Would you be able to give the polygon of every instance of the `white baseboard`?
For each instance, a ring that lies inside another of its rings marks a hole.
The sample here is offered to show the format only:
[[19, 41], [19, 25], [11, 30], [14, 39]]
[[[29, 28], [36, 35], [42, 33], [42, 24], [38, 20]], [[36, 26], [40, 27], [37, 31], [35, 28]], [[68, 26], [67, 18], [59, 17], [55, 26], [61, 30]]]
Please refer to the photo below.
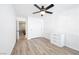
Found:
[[54, 44], [59, 47], [64, 47], [64, 45], [59, 44], [51, 40], [50, 42], [53, 44]]
[[79, 49], [77, 48], [72, 47], [68, 45], [64, 45], [72, 49], [79, 51]]
[[0, 55], [9, 55], [6, 53], [0, 53]]

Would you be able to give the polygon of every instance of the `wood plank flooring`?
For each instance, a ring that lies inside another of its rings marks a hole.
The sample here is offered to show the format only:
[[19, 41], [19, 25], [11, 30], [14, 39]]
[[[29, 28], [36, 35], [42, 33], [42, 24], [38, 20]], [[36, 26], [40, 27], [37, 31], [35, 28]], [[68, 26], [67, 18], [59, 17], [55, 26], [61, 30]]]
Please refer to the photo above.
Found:
[[12, 52], [12, 55], [79, 55], [79, 51], [74, 50], [67, 47], [65, 47], [61, 48], [56, 46], [57, 45], [51, 44], [49, 40], [45, 38], [34, 38], [30, 40], [24, 39], [26, 38], [21, 38], [21, 39], [17, 41], [15, 46]]

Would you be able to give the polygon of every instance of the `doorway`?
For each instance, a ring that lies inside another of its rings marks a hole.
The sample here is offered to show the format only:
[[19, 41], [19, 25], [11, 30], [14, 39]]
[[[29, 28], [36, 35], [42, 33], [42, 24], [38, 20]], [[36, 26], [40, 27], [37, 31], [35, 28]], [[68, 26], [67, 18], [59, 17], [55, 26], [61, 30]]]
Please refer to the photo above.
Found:
[[16, 37], [17, 35], [17, 40], [24, 38], [25, 38], [26, 34], [26, 22], [24, 21], [17, 21], [17, 33]]
[[19, 21], [19, 37], [21, 38], [25, 38], [26, 33], [25, 26], [25, 22], [23, 21]]

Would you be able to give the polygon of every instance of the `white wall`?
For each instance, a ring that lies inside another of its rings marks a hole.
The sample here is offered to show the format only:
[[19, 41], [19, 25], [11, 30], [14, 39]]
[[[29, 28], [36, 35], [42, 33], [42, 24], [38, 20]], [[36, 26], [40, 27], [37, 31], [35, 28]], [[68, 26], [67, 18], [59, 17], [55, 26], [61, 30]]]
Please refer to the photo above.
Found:
[[10, 54], [15, 44], [16, 40], [16, 22], [14, 10], [12, 5], [7, 5], [9, 4], [5, 5], [7, 4], [4, 5], [0, 5], [0, 54]]
[[[75, 8], [73, 7], [74, 8], [67, 10], [63, 10], [66, 12], [57, 13], [53, 14], [50, 18], [52, 20], [46, 19], [44, 20], [45, 24], [45, 26], [48, 26], [46, 27], [45, 28], [45, 33], [47, 30], [48, 34], [51, 34], [47, 37], [51, 39], [58, 44], [59, 42], [59, 45], [61, 41], [63, 42], [64, 42], [65, 46], [67, 46], [74, 49], [79, 50], [79, 25], [78, 27], [79, 23], [79, 10], [78, 6], [76, 7]], [[63, 35], [64, 35], [64, 40], [66, 41], [61, 40], [60, 42], [60, 40], [59, 40], [55, 38], [53, 38], [54, 35], [52, 34], [60, 35], [58, 36]], [[49, 28], [49, 29], [48, 30], [48, 28]], [[52, 36], [53, 37], [51, 37], [51, 36]]]
[[50, 38], [50, 29], [51, 31], [50, 26], [50, 22], [52, 21], [49, 21], [49, 18], [52, 19], [49, 17], [44, 17], [43, 15], [44, 27], [44, 32], [43, 36], [46, 38]]
[[64, 13], [65, 18], [63, 22], [65, 22], [61, 25], [63, 25], [63, 32], [65, 32], [66, 37], [66, 41], [65, 45], [74, 49], [75, 49], [79, 51], [79, 25], [78, 27], [79, 23], [79, 8], [74, 8], [76, 9], [70, 10], [66, 13]]
[[28, 20], [28, 39], [37, 37], [41, 37], [43, 34], [43, 19], [35, 17], [30, 17], [29, 15]]
[[79, 25], [78, 27], [79, 23], [79, 8], [74, 8], [70, 10], [68, 10], [66, 11], [58, 15], [57, 14], [57, 18], [56, 21], [57, 19], [56, 24], [56, 29], [55, 27], [56, 31], [55, 32], [59, 34], [64, 34], [65, 36], [64, 40], [65, 38], [65, 46], [67, 46], [74, 49], [79, 50], [79, 45], [78, 47], [79, 43], [78, 44], [79, 40]]
[[44, 36], [43, 34], [44, 37], [49, 39], [51, 43], [52, 43], [60, 47], [64, 46], [64, 35], [62, 33], [58, 32], [60, 29], [59, 27], [59, 30], [57, 25], [60, 25], [56, 23], [58, 22], [57, 18], [58, 20], [58, 15], [54, 14], [43, 18], [44, 20]]

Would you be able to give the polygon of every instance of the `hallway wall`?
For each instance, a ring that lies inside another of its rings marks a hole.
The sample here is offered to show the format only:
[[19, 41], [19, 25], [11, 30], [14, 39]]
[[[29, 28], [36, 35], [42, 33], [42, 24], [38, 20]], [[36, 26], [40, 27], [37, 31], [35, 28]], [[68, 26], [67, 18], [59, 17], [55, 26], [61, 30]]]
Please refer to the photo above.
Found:
[[1, 3], [0, 8], [0, 54], [10, 54], [15, 44], [16, 40], [16, 20], [15, 16], [16, 16], [12, 5], [10, 5], [6, 4], [8, 5], [4, 4], [2, 5]]

